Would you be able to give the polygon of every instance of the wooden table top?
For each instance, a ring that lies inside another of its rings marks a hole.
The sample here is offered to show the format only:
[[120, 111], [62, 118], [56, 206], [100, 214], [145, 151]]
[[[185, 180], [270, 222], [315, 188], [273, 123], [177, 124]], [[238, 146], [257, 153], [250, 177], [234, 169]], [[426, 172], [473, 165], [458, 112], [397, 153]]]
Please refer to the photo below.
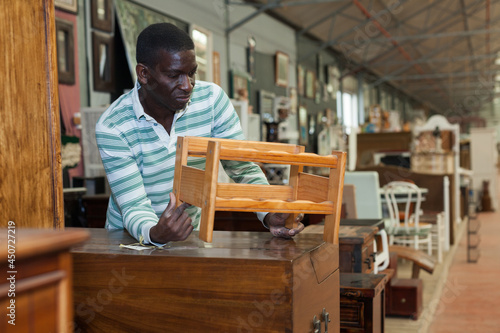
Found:
[[386, 284], [388, 280], [388, 275], [384, 274], [372, 274], [350, 273], [340, 273], [340, 290], [341, 294], [355, 293], [355, 297], [373, 297], [379, 293], [384, 289]]
[[289, 261], [294, 260], [320, 247], [337, 247], [332, 244], [323, 242], [323, 234], [300, 234], [289, 240], [274, 237], [268, 232], [250, 232], [214, 231], [212, 243], [203, 242], [198, 237], [198, 232], [194, 232], [184, 241], [170, 243], [163, 248], [148, 248], [144, 250], [136, 250], [120, 247], [120, 244], [129, 245], [138, 243], [125, 230], [115, 230], [109, 231], [102, 228], [87, 228], [91, 236], [89, 241], [82, 245], [72, 249], [72, 253], [86, 253], [119, 255], [186, 257], [224, 258], [239, 259], [276, 260]]
[[14, 233], [7, 231], [13, 229], [4, 228], [0, 228], [0, 244], [2, 244], [0, 251], [0, 257], [6, 258], [8, 250], [7, 244], [12, 244], [12, 240], [15, 239], [15, 255], [16, 259], [21, 259], [34, 256], [42, 255], [68, 249], [69, 248], [85, 241], [89, 238], [89, 233], [84, 229], [65, 229], [61, 230], [47, 229], [41, 229], [21, 228], [17, 227]]
[[[363, 244], [367, 240], [375, 235], [378, 231], [378, 227], [374, 226], [364, 226], [344, 225], [340, 225], [339, 230], [339, 244]], [[300, 235], [305, 234], [322, 234], [324, 229], [324, 225], [320, 224], [314, 225], [309, 225], [302, 231]]]

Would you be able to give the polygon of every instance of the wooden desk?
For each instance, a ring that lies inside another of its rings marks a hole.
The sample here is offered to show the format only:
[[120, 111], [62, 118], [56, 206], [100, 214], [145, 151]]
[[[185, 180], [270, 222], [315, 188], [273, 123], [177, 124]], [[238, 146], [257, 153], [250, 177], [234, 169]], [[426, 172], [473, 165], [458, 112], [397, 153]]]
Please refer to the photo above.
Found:
[[[2, 259], [0, 266], [1, 271], [0, 298], [0, 332], [73, 332], [72, 285], [72, 266], [69, 248], [86, 240], [89, 235], [85, 230], [76, 230], [60, 231], [44, 229], [29, 229], [15, 228], [15, 234], [10, 233], [11, 236], [15, 236], [15, 244], [9, 241], [7, 228], [1, 228], [0, 233], [0, 255]], [[12, 312], [8, 307], [12, 305], [10, 300], [14, 300], [14, 318], [8, 317]], [[15, 255], [15, 261], [7, 262], [7, 253]], [[13, 276], [15, 280], [13, 289], [8, 279]], [[15, 318], [15, 326], [7, 323]], [[8, 244], [15, 246], [15, 249], [11, 246], [9, 251]], [[11, 292], [15, 293], [10, 297]]]
[[151, 249], [140, 251], [120, 247], [120, 244], [129, 244], [137, 242], [124, 231], [108, 231], [104, 229], [90, 229], [92, 239], [83, 246], [74, 249], [74, 291], [76, 322], [79, 328], [86, 332], [292, 332], [302, 333], [313, 331], [313, 317], [317, 319], [324, 333], [325, 322], [322, 316], [323, 308], [329, 315], [328, 332], [339, 332], [339, 289], [338, 246], [323, 241], [322, 234], [299, 234], [292, 240], [273, 238], [269, 232], [235, 232], [215, 231], [212, 244], [199, 241], [196, 231], [184, 242], [174, 242], [167, 250]]
[[385, 286], [389, 277], [385, 274], [370, 274], [348, 273], [340, 273], [340, 310], [341, 332], [347, 332], [351, 333], [356, 332], [375, 333], [384, 332], [385, 304]]

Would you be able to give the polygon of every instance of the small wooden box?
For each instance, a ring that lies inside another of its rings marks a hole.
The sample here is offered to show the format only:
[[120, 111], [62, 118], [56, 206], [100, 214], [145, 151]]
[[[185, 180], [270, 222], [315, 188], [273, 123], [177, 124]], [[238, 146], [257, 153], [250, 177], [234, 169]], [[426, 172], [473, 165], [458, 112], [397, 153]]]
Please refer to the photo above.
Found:
[[435, 152], [423, 152], [419, 153], [413, 153], [411, 156], [411, 170], [415, 172], [425, 173], [430, 174], [452, 174], [454, 171], [454, 158], [453, 152], [445, 152], [441, 153]]
[[[377, 226], [349, 225], [340, 225], [339, 230], [339, 268], [341, 273], [363, 273], [367, 274], [373, 272], [374, 268], [373, 262], [374, 258], [374, 246], [375, 236], [379, 229]], [[322, 234], [324, 229], [322, 224], [308, 225], [301, 234], [310, 234], [308, 233]]]
[[386, 308], [386, 315], [410, 316], [414, 320], [418, 319], [422, 311], [423, 306], [422, 297], [423, 287], [421, 279], [403, 279], [393, 278], [391, 282], [390, 288], [387, 289]]
[[83, 246], [73, 249], [75, 318], [78, 328], [85, 332], [292, 332], [300, 333], [313, 332], [313, 318], [320, 322], [321, 332], [325, 331], [324, 309], [329, 315], [328, 332], [339, 332], [339, 294], [338, 245], [324, 242], [321, 234], [299, 234], [292, 240], [275, 238], [268, 232], [234, 232], [214, 231], [213, 243], [206, 243], [198, 239], [198, 235], [195, 231], [184, 242], [174, 242], [166, 249], [146, 249], [141, 251], [120, 247], [120, 244], [132, 244], [137, 242], [123, 230], [109, 231], [103, 229], [91, 229], [91, 240]]

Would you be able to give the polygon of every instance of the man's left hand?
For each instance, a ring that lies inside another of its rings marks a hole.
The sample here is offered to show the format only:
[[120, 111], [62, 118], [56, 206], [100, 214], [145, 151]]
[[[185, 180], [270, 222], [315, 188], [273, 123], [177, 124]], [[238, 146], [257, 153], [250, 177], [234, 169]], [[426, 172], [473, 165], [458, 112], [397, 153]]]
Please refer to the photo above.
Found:
[[276, 237], [286, 238], [290, 238], [301, 232], [304, 228], [304, 225], [300, 222], [304, 215], [300, 214], [297, 216], [296, 221], [298, 224], [297, 228], [290, 229], [285, 227], [285, 222], [289, 215], [288, 213], [269, 213], [264, 217], [264, 222], [269, 228], [271, 233]]

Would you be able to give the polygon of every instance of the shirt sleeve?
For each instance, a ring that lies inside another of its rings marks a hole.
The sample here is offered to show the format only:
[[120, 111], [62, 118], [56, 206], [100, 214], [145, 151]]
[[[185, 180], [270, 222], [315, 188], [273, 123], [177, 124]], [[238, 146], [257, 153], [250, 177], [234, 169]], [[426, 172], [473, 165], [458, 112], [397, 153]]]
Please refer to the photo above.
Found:
[[[123, 227], [135, 238], [140, 241], [142, 240], [149, 241], [149, 230], [157, 223], [159, 219], [153, 209], [149, 198], [147, 197], [141, 173], [138, 167], [133, 154], [123, 135], [114, 127], [110, 128], [98, 123], [96, 126], [96, 140], [111, 190], [113, 198], [121, 214], [121, 218], [123, 222]], [[143, 234], [144, 230], [148, 232], [147, 236]], [[113, 222], [108, 219], [108, 224]], [[113, 227], [121, 227], [117, 225]]]

